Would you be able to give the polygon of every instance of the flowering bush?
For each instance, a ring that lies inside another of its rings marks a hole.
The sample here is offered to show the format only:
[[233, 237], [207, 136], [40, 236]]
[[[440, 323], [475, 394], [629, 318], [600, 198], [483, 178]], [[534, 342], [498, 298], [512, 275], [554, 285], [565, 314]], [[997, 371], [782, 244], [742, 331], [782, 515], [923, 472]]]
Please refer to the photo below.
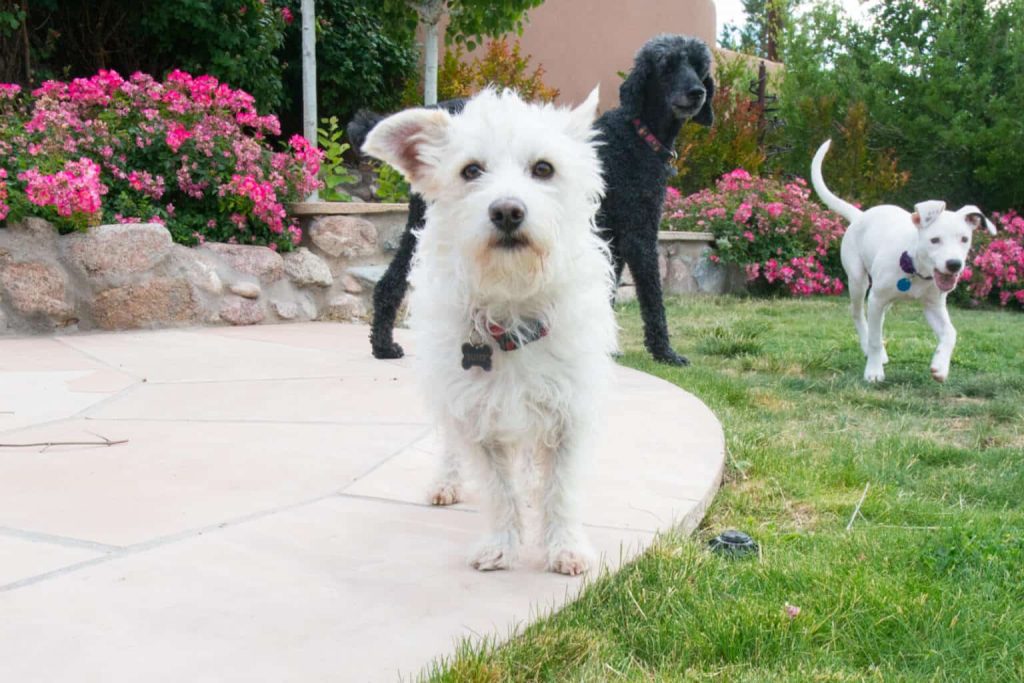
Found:
[[968, 282], [968, 292], [976, 299], [997, 299], [1002, 307], [1014, 302], [1024, 309], [1024, 218], [1012, 210], [1003, 214], [993, 213], [999, 231], [996, 236], [991, 236], [986, 232], [980, 231], [974, 250], [975, 255], [971, 261], [974, 268], [965, 268], [962, 278]]
[[298, 135], [291, 138], [286, 151], [273, 151], [266, 138], [280, 134], [277, 118], [257, 114], [252, 97], [209, 76], [194, 76], [174, 70], [162, 83], [140, 72], [126, 79], [112, 71], [101, 71], [93, 77], [65, 82], [47, 81], [27, 99], [17, 86], [0, 86], [0, 219], [15, 220], [34, 213], [52, 221], [64, 232], [103, 222], [157, 222], [166, 224], [176, 242], [193, 245], [208, 240], [267, 245], [287, 251], [300, 241], [302, 231], [286, 214], [285, 203], [300, 199], [317, 187], [321, 153]]
[[714, 189], [707, 189], [683, 198], [679, 192], [669, 187], [663, 217], [663, 228], [671, 230], [706, 231], [713, 233], [717, 242], [709, 258], [713, 261], [735, 264], [745, 269], [748, 282], [765, 291], [783, 291], [793, 295], [840, 294], [844, 288], [838, 276], [842, 272], [838, 252], [844, 226], [839, 218], [810, 200], [806, 182], [801, 179], [786, 183], [770, 179], [753, 177], [743, 169], [737, 169], [721, 177]]

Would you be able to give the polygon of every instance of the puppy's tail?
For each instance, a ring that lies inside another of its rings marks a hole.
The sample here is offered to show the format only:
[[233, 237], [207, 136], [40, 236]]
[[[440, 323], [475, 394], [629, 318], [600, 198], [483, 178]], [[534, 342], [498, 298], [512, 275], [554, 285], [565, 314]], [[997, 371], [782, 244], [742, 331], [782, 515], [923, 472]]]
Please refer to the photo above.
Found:
[[811, 167], [811, 176], [814, 189], [823, 202], [831, 209], [842, 216], [851, 223], [864, 212], [833, 194], [826, 185], [821, 172], [822, 162], [831, 144], [831, 140], [826, 140], [818, 149], [813, 159]]

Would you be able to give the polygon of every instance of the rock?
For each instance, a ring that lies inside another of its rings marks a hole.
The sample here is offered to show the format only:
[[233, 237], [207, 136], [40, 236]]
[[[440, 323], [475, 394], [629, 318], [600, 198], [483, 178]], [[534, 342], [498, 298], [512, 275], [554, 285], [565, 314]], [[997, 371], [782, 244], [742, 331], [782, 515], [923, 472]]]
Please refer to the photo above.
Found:
[[262, 291], [259, 285], [253, 282], [245, 281], [239, 281], [229, 285], [229, 290], [233, 293], [241, 297], [248, 299], [257, 299], [261, 296]]
[[87, 233], [68, 235], [63, 242], [63, 250], [66, 261], [89, 277], [108, 277], [114, 279], [123, 279], [127, 276], [148, 271], [165, 258], [171, 250], [172, 240], [169, 232], [164, 226], [157, 224], [111, 224], [89, 229]]
[[308, 296], [301, 296], [295, 301], [275, 299], [270, 304], [279, 317], [285, 320], [301, 319], [306, 320], [315, 319], [317, 312], [316, 306]]
[[323, 216], [314, 220], [309, 230], [310, 239], [321, 250], [332, 257], [355, 258], [374, 254], [378, 252], [378, 236], [376, 227], [367, 219], [356, 216], [338, 215], [334, 216]]
[[219, 276], [214, 258], [206, 252], [180, 245], [173, 245], [171, 253], [166, 262], [170, 264], [166, 271], [174, 276], [185, 280], [196, 289], [215, 295], [222, 294], [224, 287], [223, 282]]
[[52, 224], [43, 219], [35, 217], [28, 217], [17, 223], [9, 224], [6, 228], [14, 233], [22, 233], [29, 237], [36, 243], [55, 244], [58, 237], [58, 231]]
[[359, 266], [348, 268], [347, 273], [371, 285], [375, 285], [383, 276], [387, 270], [387, 266], [383, 265], [372, 265], [368, 266]]
[[236, 271], [256, 277], [264, 284], [269, 284], [280, 280], [284, 275], [284, 263], [282, 257], [276, 252], [267, 247], [218, 243], [207, 243], [201, 248], [210, 251], [221, 258]]
[[276, 314], [281, 318], [285, 320], [293, 320], [299, 315], [299, 307], [295, 302], [276, 300], [272, 300], [271, 305]]
[[296, 284], [300, 286], [314, 285], [327, 287], [333, 284], [333, 277], [327, 264], [320, 258], [304, 247], [300, 247], [293, 252], [284, 255], [284, 269], [289, 278]]
[[228, 296], [223, 300], [220, 310], [220, 317], [225, 321], [234, 325], [250, 325], [260, 323], [264, 318], [263, 308], [256, 302], [252, 300], [235, 296]]
[[362, 300], [358, 297], [348, 294], [341, 294], [330, 301], [321, 316], [321, 320], [346, 321], [355, 321], [362, 320], [367, 314], [366, 307]]
[[341, 282], [343, 290], [348, 293], [353, 294], [358, 294], [363, 292], [363, 287], [359, 284], [358, 280], [351, 275], [347, 274], [342, 277]]
[[27, 315], [43, 314], [61, 321], [66, 321], [74, 317], [74, 309], [65, 301], [65, 282], [63, 273], [57, 267], [41, 262], [27, 262], [23, 263], [6, 263], [0, 271], [0, 283], [6, 291], [11, 306], [20, 313]]
[[97, 325], [104, 329], [127, 329], [196, 321], [199, 316], [199, 308], [190, 286], [185, 280], [168, 278], [156, 278], [146, 282], [108, 289], [99, 293], [91, 303], [92, 315]]

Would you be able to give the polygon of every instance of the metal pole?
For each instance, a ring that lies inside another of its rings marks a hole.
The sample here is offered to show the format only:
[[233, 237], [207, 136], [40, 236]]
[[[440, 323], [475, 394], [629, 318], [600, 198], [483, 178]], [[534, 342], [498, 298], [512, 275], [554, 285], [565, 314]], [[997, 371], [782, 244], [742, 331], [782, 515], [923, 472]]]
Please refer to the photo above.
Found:
[[[314, 0], [301, 0], [302, 66], [303, 116], [303, 126], [304, 136], [312, 146], [317, 147], [317, 128], [318, 120], [317, 111], [315, 37], [315, 17]], [[306, 201], [315, 201], [319, 200], [318, 192], [314, 191]]]
[[425, 50], [424, 105], [429, 106], [437, 103], [438, 45], [438, 26], [436, 22], [425, 24]]

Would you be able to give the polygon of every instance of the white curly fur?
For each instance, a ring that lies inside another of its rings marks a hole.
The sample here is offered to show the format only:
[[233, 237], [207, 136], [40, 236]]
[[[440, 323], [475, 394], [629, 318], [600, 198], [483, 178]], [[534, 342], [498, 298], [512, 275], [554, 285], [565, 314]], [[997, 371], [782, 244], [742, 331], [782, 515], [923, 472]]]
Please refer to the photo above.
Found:
[[[369, 135], [363, 150], [399, 168], [428, 203], [425, 228], [421, 231], [411, 277], [410, 324], [415, 333], [417, 363], [430, 404], [443, 431], [447, 451], [430, 501], [446, 505], [458, 501], [462, 462], [475, 464], [490, 512], [491, 530], [470, 560], [480, 570], [507, 568], [514, 562], [522, 536], [523, 501], [516, 484], [517, 458], [532, 456], [540, 479], [545, 544], [549, 569], [568, 574], [585, 572], [593, 559], [577, 513], [578, 475], [592, 446], [616, 344], [616, 326], [610, 304], [614, 279], [605, 241], [598, 236], [593, 219], [604, 191], [592, 125], [596, 111], [596, 90], [584, 104], [572, 110], [523, 102], [514, 92], [484, 90], [457, 117], [440, 110], [409, 110], [383, 120]], [[488, 211], [494, 200], [518, 199], [527, 210], [518, 232], [527, 245], [516, 249], [502, 247]], [[491, 322], [510, 330], [529, 320], [542, 320], [549, 334], [514, 351], [499, 350], [486, 331]], [[462, 369], [461, 345], [482, 340], [493, 348], [493, 370]], [[544, 180], [531, 172], [540, 159], [553, 165], [554, 175]], [[471, 162], [484, 168], [481, 177], [467, 182], [460, 173]]]

